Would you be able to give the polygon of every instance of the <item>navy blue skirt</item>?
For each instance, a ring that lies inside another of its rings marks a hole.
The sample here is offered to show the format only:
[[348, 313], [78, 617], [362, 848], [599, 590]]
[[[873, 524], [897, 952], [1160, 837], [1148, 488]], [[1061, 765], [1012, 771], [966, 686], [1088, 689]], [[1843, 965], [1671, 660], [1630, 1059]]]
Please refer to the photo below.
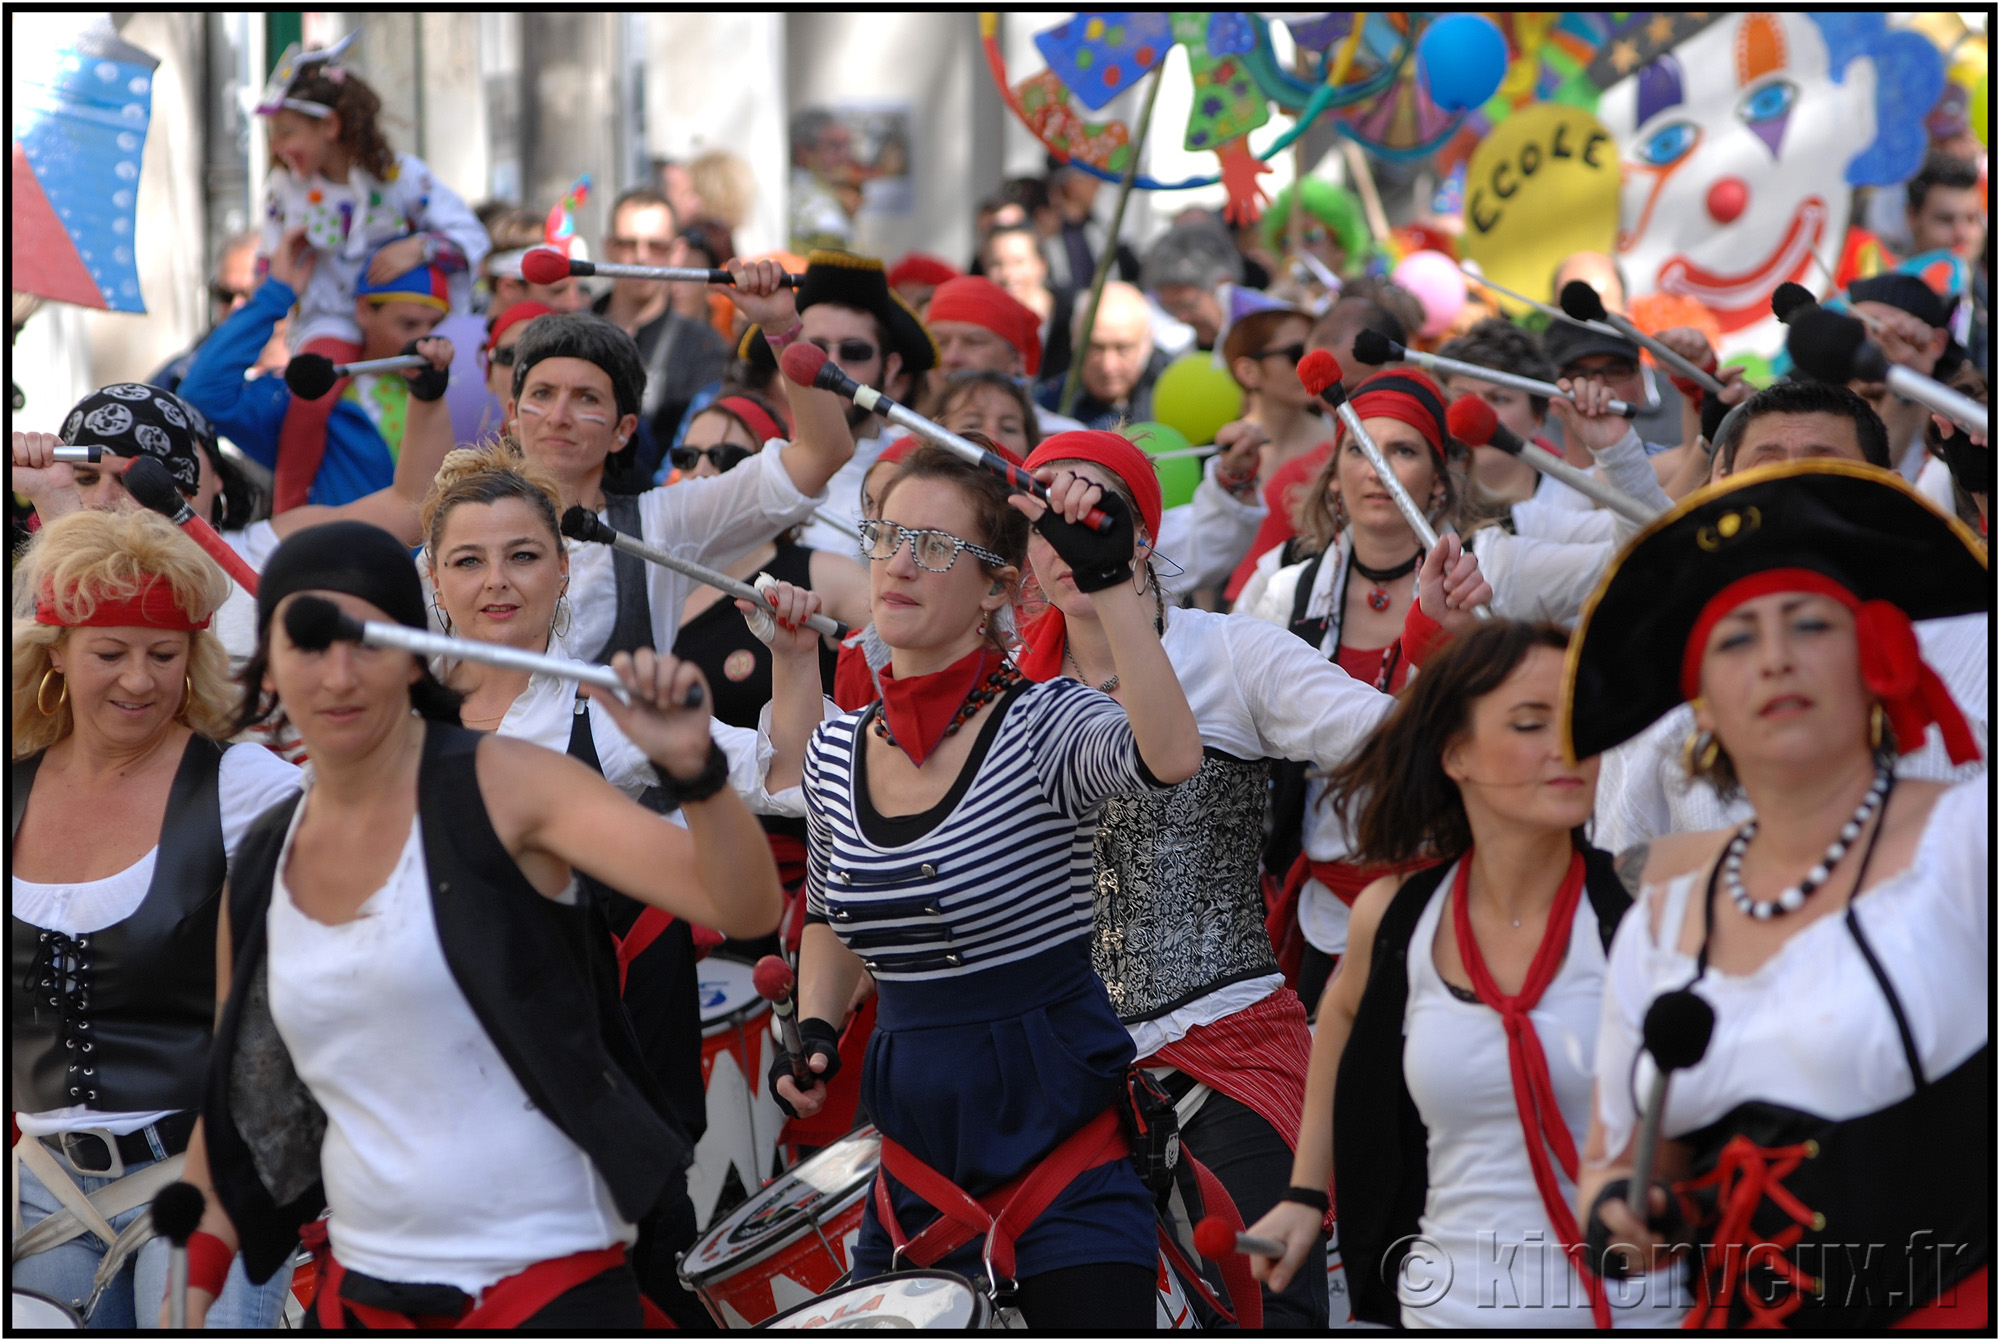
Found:
[[[867, 1109], [879, 1129], [975, 1198], [1022, 1176], [1058, 1144], [1121, 1098], [1124, 1074], [1136, 1053], [1089, 962], [1087, 941], [1080, 938], [1028, 960], [934, 982], [881, 982], [877, 1020], [861, 1083]], [[1156, 1267], [1158, 1254], [1155, 1206], [1128, 1158], [1083, 1172], [1016, 1241], [1016, 1276], [1023, 1280], [1058, 1268], [1111, 1263]], [[891, 1270], [892, 1245], [868, 1199], [853, 1264], [857, 1280]], [[912, 1238], [938, 1218], [936, 1209], [891, 1177], [892, 1204], [906, 1236]], [[985, 1280], [981, 1237], [935, 1265], [977, 1281]]]

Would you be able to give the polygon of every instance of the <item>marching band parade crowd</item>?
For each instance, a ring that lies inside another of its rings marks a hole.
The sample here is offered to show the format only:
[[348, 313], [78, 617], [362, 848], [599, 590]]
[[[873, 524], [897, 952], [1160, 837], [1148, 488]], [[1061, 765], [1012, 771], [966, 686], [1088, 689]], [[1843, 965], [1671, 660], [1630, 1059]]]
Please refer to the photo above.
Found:
[[[364, 70], [294, 52], [260, 105], [273, 158], [265, 226], [223, 256], [242, 292], [190, 357], [15, 430], [10, 815], [13, 1314], [94, 1327], [708, 1329], [751, 1324], [1240, 1328], [1987, 1327], [1993, 1238], [1988, 511], [1985, 166], [1936, 146], [1899, 192], [1912, 252], [1954, 251], [1974, 277], [1955, 297], [1894, 269], [1793, 296], [1790, 375], [1749, 380], [1697, 321], [1641, 332], [1609, 255], [1565, 258], [1540, 327], [1473, 303], [1446, 333], [1377, 267], [1355, 197], [1322, 180], [1283, 193], [1260, 227], [1184, 218], [1123, 272], [1072, 168], [985, 200], [970, 270], [916, 254], [893, 265], [832, 246], [743, 258], [685, 181], [625, 191], [608, 210], [607, 260], [717, 272], [578, 282], [565, 249], [459, 196], [385, 136]], [[1125, 426], [1157, 417], [1171, 331], [1242, 393], [1180, 498]], [[484, 311], [485, 430], [454, 429], [447, 314]]]

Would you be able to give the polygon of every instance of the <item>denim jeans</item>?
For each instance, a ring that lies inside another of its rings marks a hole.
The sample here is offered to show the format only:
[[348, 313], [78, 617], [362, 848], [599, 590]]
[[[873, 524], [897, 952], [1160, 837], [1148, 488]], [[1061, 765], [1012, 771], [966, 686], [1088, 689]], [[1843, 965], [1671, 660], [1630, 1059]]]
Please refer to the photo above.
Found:
[[[156, 1327], [166, 1290], [169, 1250], [167, 1239], [154, 1238], [132, 1256], [106, 1289], [88, 1323], [91, 1328], [127, 1329]], [[48, 1251], [19, 1259], [12, 1264], [12, 1286], [44, 1294], [80, 1311], [90, 1292], [106, 1246], [88, 1231]], [[233, 1262], [224, 1292], [208, 1311], [207, 1326], [214, 1329], [269, 1330], [278, 1326], [292, 1273], [283, 1268], [261, 1287], [250, 1284], [240, 1255]], [[22, 1222], [27, 1229], [60, 1209], [61, 1204], [25, 1164], [19, 1168]], [[84, 1175], [75, 1179], [87, 1195], [115, 1180]], [[110, 1219], [112, 1228], [122, 1231], [145, 1208], [138, 1207]], [[151, 1160], [125, 1165], [128, 1173], [147, 1167]]]

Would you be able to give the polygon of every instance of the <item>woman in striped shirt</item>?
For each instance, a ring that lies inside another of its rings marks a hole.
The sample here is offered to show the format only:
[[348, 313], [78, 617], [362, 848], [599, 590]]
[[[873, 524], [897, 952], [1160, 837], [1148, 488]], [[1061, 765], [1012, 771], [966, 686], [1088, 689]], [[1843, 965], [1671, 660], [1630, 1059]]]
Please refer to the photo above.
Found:
[[[914, 451], [883, 490], [879, 517], [865, 523], [875, 626], [892, 651], [881, 704], [826, 724], [813, 738], [804, 767], [810, 843], [809, 910], [799, 972], [802, 1024], [814, 1077], [804, 1093], [787, 1077], [777, 1092], [804, 1115], [817, 1111], [836, 1055], [835, 1030], [864, 967], [878, 980], [881, 1004], [862, 1085], [866, 1107], [884, 1135], [884, 1177], [866, 1210], [854, 1262], [857, 1278], [912, 1265], [959, 1271], [1012, 1296], [1032, 1326], [1151, 1329], [1157, 1253], [1153, 1200], [1126, 1158], [1114, 1110], [1135, 1052], [1090, 964], [1092, 839], [1099, 805], [1112, 795], [1182, 782], [1199, 768], [1202, 747], [1190, 712], [1132, 578], [1132, 513], [1113, 495], [1071, 473], [1047, 472], [1052, 512], [941, 450]], [[1067, 679], [1030, 685], [1005, 662], [1005, 621], [1024, 562], [1029, 516], [1097, 599], [1130, 706]], [[954, 1228], [940, 1204], [966, 1211], [965, 1198], [1016, 1209], [991, 1236]], [[1117, 519], [1109, 535], [1074, 524], [1094, 505]]]

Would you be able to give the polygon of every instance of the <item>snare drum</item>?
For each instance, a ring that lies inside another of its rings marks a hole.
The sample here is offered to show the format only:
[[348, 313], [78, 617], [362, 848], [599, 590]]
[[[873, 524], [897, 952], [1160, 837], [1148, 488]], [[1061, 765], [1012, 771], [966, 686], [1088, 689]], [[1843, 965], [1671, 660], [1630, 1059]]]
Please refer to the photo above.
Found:
[[776, 1316], [759, 1326], [775, 1330], [853, 1328], [889, 1328], [934, 1331], [972, 1331], [988, 1329], [992, 1322], [992, 1307], [985, 1295], [960, 1276], [941, 1272], [909, 1271], [880, 1276], [833, 1291]]
[[1156, 1305], [1156, 1330], [1201, 1330], [1201, 1324], [1176, 1273], [1163, 1251], [1158, 1266]]
[[699, 1296], [719, 1325], [734, 1328], [749, 1327], [827, 1293], [849, 1268], [852, 1248], [859, 1236], [864, 1202], [880, 1162], [880, 1136], [872, 1127], [865, 1127], [830, 1146], [773, 1181], [711, 1229], [680, 1261], [681, 1281]]
[[770, 1005], [756, 993], [751, 966], [712, 956], [697, 965], [703, 1035], [701, 1068], [706, 1098], [707, 1130], [695, 1149], [687, 1177], [698, 1226], [706, 1227], [775, 1175], [780, 1132], [786, 1119], [768, 1090], [767, 1074], [773, 1055]]
[[11, 1288], [9, 1327], [15, 1331], [58, 1330], [84, 1330], [84, 1322], [74, 1310], [53, 1298], [30, 1290]]

